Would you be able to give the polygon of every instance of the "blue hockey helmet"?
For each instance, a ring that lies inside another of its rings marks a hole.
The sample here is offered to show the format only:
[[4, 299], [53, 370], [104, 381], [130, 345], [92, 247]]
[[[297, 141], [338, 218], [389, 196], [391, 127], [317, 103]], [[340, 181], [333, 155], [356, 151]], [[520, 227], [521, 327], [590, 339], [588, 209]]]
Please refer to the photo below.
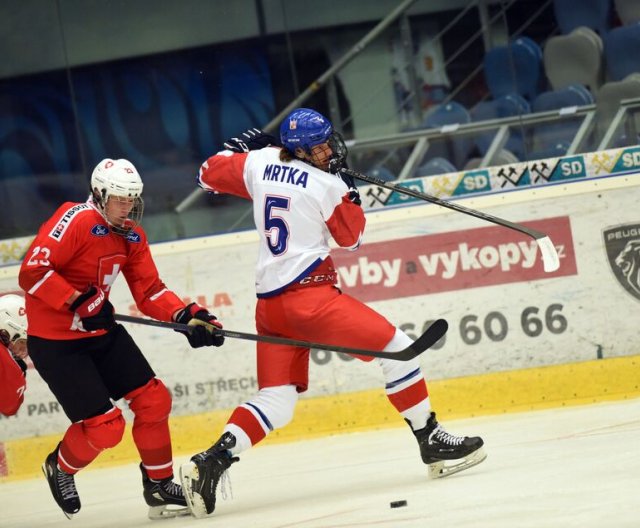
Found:
[[333, 132], [333, 128], [331, 122], [321, 114], [315, 110], [304, 108], [299, 108], [292, 111], [282, 122], [280, 128], [280, 136], [282, 144], [289, 152], [294, 152], [299, 147], [310, 153], [312, 147], [319, 144], [326, 143]]
[[328, 143], [331, 153], [327, 167], [320, 165], [312, 159], [307, 161], [323, 169], [334, 173], [340, 170], [345, 164], [348, 151], [341, 135], [334, 131], [331, 122], [317, 111], [305, 108], [298, 108], [290, 113], [283, 121], [280, 127], [280, 137], [283, 147], [293, 154], [297, 148], [302, 148], [307, 155], [311, 155], [311, 149], [318, 144]]

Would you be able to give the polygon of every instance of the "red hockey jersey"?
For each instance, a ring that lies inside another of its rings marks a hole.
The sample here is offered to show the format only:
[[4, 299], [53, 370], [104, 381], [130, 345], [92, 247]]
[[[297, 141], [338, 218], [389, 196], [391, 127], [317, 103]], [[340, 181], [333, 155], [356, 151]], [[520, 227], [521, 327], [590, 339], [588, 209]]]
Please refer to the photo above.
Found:
[[108, 297], [112, 285], [121, 271], [124, 275], [139, 310], [154, 319], [169, 321], [177, 310], [184, 307], [182, 300], [165, 286], [159, 277], [157, 269], [151, 255], [146, 235], [140, 225], [126, 237], [113, 233], [91, 199], [84, 203], [65, 203], [42, 226], [27, 252], [19, 273], [19, 284], [26, 293], [25, 300], [28, 322], [28, 335], [51, 339], [74, 339], [105, 334], [104, 329], [88, 333], [83, 329], [80, 319], [72, 312], [66, 302], [76, 290], [83, 292], [92, 284], [101, 287]]
[[26, 388], [26, 379], [23, 374], [22, 370], [13, 358], [7, 347], [0, 343], [0, 413], [7, 416], [15, 415], [24, 400], [24, 392]]

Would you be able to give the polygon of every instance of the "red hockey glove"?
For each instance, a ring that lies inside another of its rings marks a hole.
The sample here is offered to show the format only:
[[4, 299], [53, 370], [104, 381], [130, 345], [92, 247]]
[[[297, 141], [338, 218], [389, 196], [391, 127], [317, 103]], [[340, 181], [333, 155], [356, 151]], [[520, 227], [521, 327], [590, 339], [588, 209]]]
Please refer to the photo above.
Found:
[[224, 335], [220, 332], [222, 325], [213, 314], [209, 313], [207, 309], [195, 303], [191, 303], [183, 309], [179, 311], [175, 318], [176, 322], [189, 325], [194, 328], [189, 332], [178, 331], [186, 336], [190, 344], [193, 348], [197, 348], [205, 346], [221, 346], [224, 342]]
[[107, 298], [103, 290], [94, 286], [90, 286], [86, 291], [76, 298], [74, 302], [70, 305], [69, 310], [76, 312], [82, 321], [84, 329], [88, 331], [92, 331], [102, 329], [110, 329], [115, 325], [114, 312], [114, 308]]

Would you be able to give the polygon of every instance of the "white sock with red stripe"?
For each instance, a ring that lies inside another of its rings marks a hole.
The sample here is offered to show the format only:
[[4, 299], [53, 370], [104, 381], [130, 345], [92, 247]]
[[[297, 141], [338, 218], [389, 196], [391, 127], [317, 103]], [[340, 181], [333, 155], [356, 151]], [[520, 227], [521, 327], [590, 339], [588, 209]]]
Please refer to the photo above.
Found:
[[[421, 371], [418, 358], [404, 362], [385, 359], [379, 359], [378, 361], [382, 368], [385, 381], [385, 391], [390, 402], [404, 418], [410, 422], [413, 429], [417, 430], [425, 427], [431, 410], [427, 386]], [[405, 333], [398, 329], [390, 342], [385, 347], [384, 351], [398, 351], [410, 345], [412, 341]]]

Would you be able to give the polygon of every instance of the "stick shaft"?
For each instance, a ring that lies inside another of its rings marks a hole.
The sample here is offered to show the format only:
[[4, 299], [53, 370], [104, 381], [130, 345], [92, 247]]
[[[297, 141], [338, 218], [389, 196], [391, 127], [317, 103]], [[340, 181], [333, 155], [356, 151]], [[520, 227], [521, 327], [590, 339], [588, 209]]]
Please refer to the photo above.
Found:
[[[427, 330], [419, 340], [418, 348], [409, 348], [399, 352], [389, 352], [352, 348], [293, 339], [252, 334], [223, 329], [218, 331], [226, 337], [275, 344], [277, 344], [330, 351], [363, 356], [403, 360], [409, 360], [421, 353], [443, 336], [447, 329], [445, 321], [439, 320], [429, 328], [433, 329], [431, 333]], [[117, 321], [177, 330], [183, 332], [191, 332], [194, 328], [186, 324], [162, 321], [120, 314], [114, 314]]]
[[560, 266], [559, 257], [553, 244], [546, 234], [523, 225], [519, 224], [476, 210], [468, 208], [458, 204], [446, 201], [432, 195], [366, 175], [350, 169], [342, 169], [343, 172], [354, 178], [403, 194], [447, 208], [468, 215], [493, 223], [524, 234], [533, 238], [536, 242], [541, 253], [545, 272], [552, 272], [557, 270]]
[[432, 195], [370, 176], [358, 172], [351, 169], [343, 169], [342, 171], [355, 178], [375, 185], [441, 206], [468, 215], [499, 225], [518, 231], [536, 239], [547, 237], [547, 235], [541, 232], [513, 222], [476, 210], [465, 207], [458, 204], [446, 201]]

